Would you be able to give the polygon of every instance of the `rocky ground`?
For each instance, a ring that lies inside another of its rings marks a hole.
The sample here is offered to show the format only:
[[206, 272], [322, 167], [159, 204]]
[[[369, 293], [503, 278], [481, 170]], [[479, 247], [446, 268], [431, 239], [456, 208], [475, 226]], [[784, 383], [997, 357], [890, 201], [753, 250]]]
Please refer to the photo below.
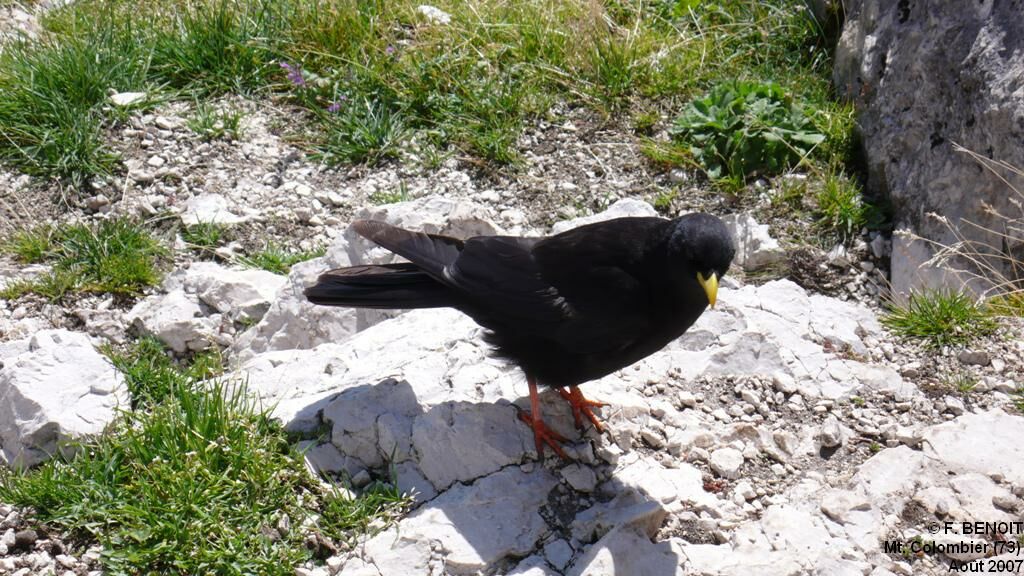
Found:
[[[38, 463], [60, 437], [100, 431], [123, 394], [121, 379], [94, 348], [136, 334], [154, 334], [180, 355], [214, 346], [225, 349], [234, 373], [307, 443], [309, 466], [326, 474], [365, 481], [394, 469], [401, 488], [415, 495], [416, 505], [400, 522], [321, 566], [297, 567], [297, 574], [395, 575], [422, 574], [947, 574], [951, 560], [970, 562], [991, 555], [1020, 560], [1008, 547], [1020, 534], [963, 535], [962, 521], [1018, 522], [1024, 505], [1024, 420], [1012, 404], [1024, 370], [1021, 325], [1007, 321], [1000, 333], [967, 349], [931, 350], [895, 338], [878, 325], [877, 287], [885, 283], [886, 239], [875, 234], [831, 251], [802, 247], [767, 210], [773, 190], [741, 203], [703, 191], [688, 174], [655, 170], [643, 158], [633, 135], [584, 111], [558, 109], [523, 135], [521, 168], [496, 170], [454, 155], [427, 169], [413, 146], [402, 161], [379, 168], [328, 169], [310, 162], [287, 136], [298, 112], [280, 105], [226, 99], [217, 105], [246, 112], [242, 138], [205, 142], [187, 128], [189, 105], [169, 104], [111, 130], [111, 140], [125, 159], [126, 172], [77, 196], [11, 173], [0, 174], [0, 204], [6, 229], [46, 220], [91, 220], [126, 214], [156, 222], [218, 222], [232, 227], [234, 241], [209, 262], [182, 248], [163, 284], [136, 300], [81, 295], [58, 307], [31, 296], [0, 302], [0, 443], [5, 459]], [[518, 369], [490, 357], [475, 324], [451, 310], [424, 310], [401, 314], [317, 308], [303, 301], [300, 290], [325, 268], [390, 259], [346, 229], [354, 217], [371, 217], [426, 231], [458, 235], [557, 232], [589, 220], [583, 216], [652, 215], [651, 199], [679, 186], [672, 208], [727, 212], [741, 248], [732, 280], [723, 285], [718, 306], [677, 342], [640, 363], [583, 387], [588, 396], [604, 401], [605, 433], [575, 431], [569, 410], [555, 393], [545, 394], [543, 411], [548, 422], [572, 440], [569, 461], [536, 457], [530, 432], [516, 418], [516, 405], [523, 405], [526, 385]], [[0, 505], [0, 574], [98, 574], [97, 549], [70, 556], [61, 541], [26, 522], [24, 512]], [[234, 266], [234, 256], [270, 241], [304, 249], [327, 248], [325, 256], [295, 266], [288, 277]], [[943, 544], [980, 538], [986, 550], [940, 554], [886, 552], [883, 541], [912, 542], [917, 538]], [[0, 283], [34, 275], [46, 268], [0, 259]], [[956, 389], [960, 376], [976, 381], [972, 389]]]

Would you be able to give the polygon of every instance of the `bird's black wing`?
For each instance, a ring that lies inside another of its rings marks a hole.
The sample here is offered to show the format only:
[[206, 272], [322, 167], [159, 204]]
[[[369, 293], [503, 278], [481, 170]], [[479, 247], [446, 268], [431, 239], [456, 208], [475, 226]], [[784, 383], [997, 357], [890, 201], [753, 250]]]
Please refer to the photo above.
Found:
[[537, 239], [502, 236], [482, 236], [468, 239], [456, 259], [444, 269], [444, 282], [461, 291], [475, 302], [482, 313], [505, 324], [527, 327], [532, 331], [549, 331], [568, 317], [566, 306], [554, 288], [541, 277], [540, 271], [530, 252]]
[[[559, 255], [560, 263], [557, 271], [541, 264], [532, 252], [539, 240], [497, 236], [469, 238], [453, 264], [445, 268], [445, 281], [470, 296], [489, 318], [481, 319], [495, 321], [521, 334], [534, 334], [554, 341], [569, 351], [584, 354], [612, 351], [627, 346], [646, 331], [649, 321], [646, 306], [647, 300], [640, 282], [627, 271], [608, 262], [608, 255], [586, 249], [575, 252], [568, 246]], [[574, 286], [567, 291], [560, 291], [558, 278], [571, 277]], [[590, 286], [589, 290], [575, 290], [575, 286]]]
[[542, 276], [556, 288], [574, 310], [573, 322], [564, 324], [559, 335], [560, 341], [572, 343], [579, 351], [608, 351], [630, 346], [638, 339], [649, 334], [658, 312], [653, 310], [652, 294], [662, 286], [653, 286], [651, 282], [662, 282], [666, 280], [657, 270], [656, 256], [663, 248], [661, 241], [669, 224], [669, 220], [653, 217], [630, 217], [610, 220], [582, 226], [543, 240], [533, 249], [533, 255], [542, 271]]

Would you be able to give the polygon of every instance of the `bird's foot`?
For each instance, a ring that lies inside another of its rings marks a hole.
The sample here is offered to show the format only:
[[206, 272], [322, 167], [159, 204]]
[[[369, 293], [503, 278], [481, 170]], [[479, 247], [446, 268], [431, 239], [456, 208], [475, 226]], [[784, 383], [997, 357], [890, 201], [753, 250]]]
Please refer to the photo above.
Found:
[[590, 421], [599, 433], [603, 433], [603, 426], [591, 409], [607, 406], [607, 403], [590, 400], [584, 397], [582, 393], [577, 386], [570, 386], [568, 392], [564, 389], [559, 389], [558, 392], [571, 406], [575, 422], [577, 429], [583, 429], [582, 416], [585, 415]]
[[563, 459], [569, 459], [559, 444], [567, 441], [562, 435], [547, 427], [543, 420], [524, 410], [520, 410], [518, 414], [519, 419], [526, 423], [533, 430], [538, 457], [543, 458], [544, 446], [546, 444], [552, 448], [555, 453]]

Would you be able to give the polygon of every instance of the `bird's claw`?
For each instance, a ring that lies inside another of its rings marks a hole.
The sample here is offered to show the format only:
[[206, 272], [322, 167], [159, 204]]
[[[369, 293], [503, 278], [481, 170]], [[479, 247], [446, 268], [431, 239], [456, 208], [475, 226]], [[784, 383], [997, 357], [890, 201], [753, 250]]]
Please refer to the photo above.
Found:
[[531, 413], [524, 410], [519, 410], [518, 415], [519, 419], [526, 423], [533, 430], [538, 457], [543, 458], [545, 444], [551, 447], [554, 452], [560, 457], [567, 460], [568, 456], [564, 452], [559, 443], [568, 441], [564, 437], [555, 431], [547, 427], [543, 420], [535, 419]]
[[578, 387], [572, 386], [569, 392], [563, 389], [559, 389], [558, 392], [571, 406], [577, 430], [583, 428], [581, 415], [585, 415], [589, 419], [599, 433], [603, 433], [603, 426], [591, 409], [603, 407], [609, 405], [606, 403], [590, 400], [584, 397]]

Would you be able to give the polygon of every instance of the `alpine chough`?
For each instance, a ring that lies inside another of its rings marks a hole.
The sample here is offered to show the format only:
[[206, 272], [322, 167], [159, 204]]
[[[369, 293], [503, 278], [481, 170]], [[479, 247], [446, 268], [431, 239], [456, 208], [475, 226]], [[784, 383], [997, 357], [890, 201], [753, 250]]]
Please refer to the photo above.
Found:
[[354, 266], [327, 271], [304, 293], [310, 302], [323, 305], [391, 309], [450, 307], [460, 310], [489, 331], [486, 338], [497, 354], [516, 362], [527, 375], [532, 413], [520, 412], [520, 418], [533, 428], [538, 455], [542, 455], [545, 442], [564, 458], [559, 443], [565, 439], [545, 425], [540, 415], [537, 382], [555, 388], [571, 405], [578, 428], [583, 414], [602, 430], [590, 408], [604, 405], [584, 398], [577, 385], [601, 377], [652, 354], [683, 334], [716, 299], [719, 279], [726, 274], [736, 249], [723, 222], [710, 214], [694, 213], [671, 220], [654, 217], [620, 218], [586, 225], [549, 237], [478, 236], [464, 240], [401, 229], [379, 221], [359, 220], [351, 225], [357, 233], [409, 261], [405, 263]]

